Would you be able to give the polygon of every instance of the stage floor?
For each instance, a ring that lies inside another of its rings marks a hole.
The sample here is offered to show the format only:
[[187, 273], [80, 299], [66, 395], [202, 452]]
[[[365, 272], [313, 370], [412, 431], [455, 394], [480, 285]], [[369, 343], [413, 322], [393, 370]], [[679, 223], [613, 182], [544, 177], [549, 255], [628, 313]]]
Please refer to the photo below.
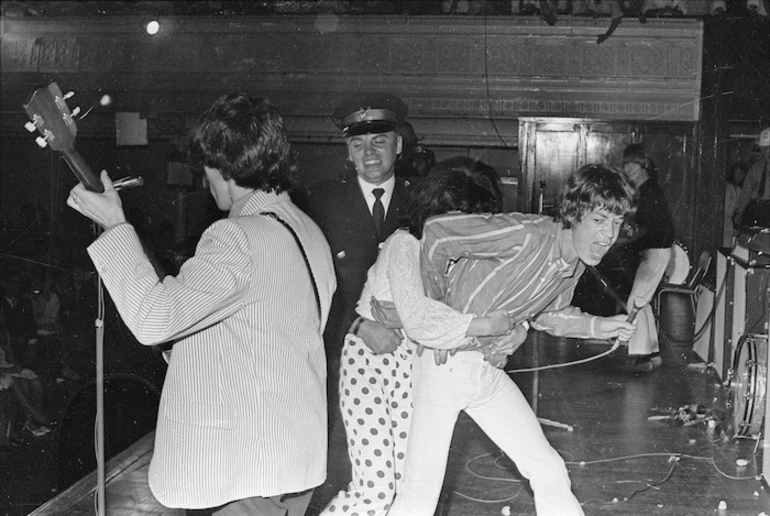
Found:
[[[649, 374], [629, 374], [616, 370], [623, 353], [572, 366], [533, 373], [515, 373], [511, 375], [530, 401], [535, 397], [537, 416], [572, 428], [544, 425], [546, 435], [567, 463], [575, 492], [587, 515], [731, 515], [756, 516], [762, 512], [770, 513], [770, 496], [760, 475], [761, 449], [756, 439], [731, 439], [732, 415], [723, 413], [728, 392], [701, 363], [690, 364], [690, 354], [670, 344], [663, 349], [664, 366]], [[514, 515], [535, 515], [530, 488], [513, 465], [466, 415], [462, 415], [455, 429], [446, 481], [437, 513], [444, 516], [499, 515], [508, 507]], [[106, 511], [109, 516], [147, 514], [180, 515], [185, 511], [163, 508], [152, 496], [146, 482], [147, 468], [153, 450], [151, 433], [107, 464]], [[531, 333], [530, 338], [509, 363], [507, 370], [530, 367], [535, 359], [541, 365], [584, 359], [607, 350], [607, 345], [562, 339]], [[343, 430], [340, 423], [331, 430], [328, 480], [316, 489], [308, 515], [317, 515], [330, 498], [350, 480]], [[90, 476], [36, 510], [33, 515], [94, 514], [95, 475]], [[702, 405], [705, 415], [689, 419], [678, 409], [691, 405]], [[747, 461], [745, 467], [737, 464], [740, 459]]]

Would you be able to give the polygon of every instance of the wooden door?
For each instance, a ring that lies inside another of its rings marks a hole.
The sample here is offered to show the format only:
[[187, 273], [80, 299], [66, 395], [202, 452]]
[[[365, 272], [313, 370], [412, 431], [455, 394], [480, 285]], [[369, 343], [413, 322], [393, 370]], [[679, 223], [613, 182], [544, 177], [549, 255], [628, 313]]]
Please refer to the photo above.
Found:
[[639, 122], [603, 122], [580, 119], [519, 118], [519, 138], [522, 161], [519, 185], [519, 205], [524, 212], [538, 212], [540, 188], [543, 184], [543, 211], [547, 213], [555, 212], [563, 186], [569, 174], [585, 164], [598, 163], [613, 167], [622, 167], [622, 150], [631, 142], [642, 142], [659, 170], [658, 181], [667, 197], [671, 208], [676, 237], [688, 250], [691, 258], [700, 252], [695, 233], [695, 193], [697, 189], [697, 176], [694, 172], [694, 130], [691, 124]]

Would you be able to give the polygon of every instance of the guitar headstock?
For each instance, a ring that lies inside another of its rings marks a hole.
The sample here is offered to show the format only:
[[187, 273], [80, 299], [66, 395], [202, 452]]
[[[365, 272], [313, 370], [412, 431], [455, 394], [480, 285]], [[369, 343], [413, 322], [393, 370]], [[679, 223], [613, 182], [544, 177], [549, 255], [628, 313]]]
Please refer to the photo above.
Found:
[[38, 139], [38, 143], [42, 146], [50, 145], [52, 149], [59, 151], [66, 151], [73, 148], [77, 131], [77, 127], [66, 101], [67, 96], [63, 95], [57, 83], [53, 82], [47, 86], [37, 89], [33, 94], [29, 102], [23, 107], [32, 121], [26, 125], [31, 130], [37, 129], [42, 137]]
[[24, 108], [31, 120], [24, 126], [31, 131], [39, 131], [41, 136], [37, 138], [37, 143], [42, 147], [50, 145], [52, 149], [61, 152], [65, 160], [80, 182], [89, 190], [96, 192], [103, 192], [104, 188], [99, 178], [93, 173], [88, 164], [74, 148], [74, 143], [77, 132], [77, 127], [73, 118], [79, 111], [78, 107], [71, 113], [65, 101], [71, 94], [63, 95], [57, 83], [53, 82], [47, 86], [36, 90]]

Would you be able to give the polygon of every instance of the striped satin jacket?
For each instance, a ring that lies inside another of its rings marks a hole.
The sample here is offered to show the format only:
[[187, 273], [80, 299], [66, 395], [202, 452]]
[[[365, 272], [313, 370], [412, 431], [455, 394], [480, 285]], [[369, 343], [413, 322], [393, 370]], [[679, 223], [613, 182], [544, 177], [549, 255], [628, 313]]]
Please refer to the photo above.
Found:
[[567, 263], [561, 256], [562, 225], [547, 216], [517, 213], [499, 214], [449, 214], [431, 218], [425, 223], [421, 247], [421, 268], [426, 291], [434, 298], [440, 300], [465, 313], [485, 314], [491, 310], [507, 310], [517, 323], [528, 321], [536, 328], [556, 335], [579, 338], [595, 338], [596, 317], [584, 313], [570, 304], [578, 279], [585, 270], [585, 265], [577, 259]]

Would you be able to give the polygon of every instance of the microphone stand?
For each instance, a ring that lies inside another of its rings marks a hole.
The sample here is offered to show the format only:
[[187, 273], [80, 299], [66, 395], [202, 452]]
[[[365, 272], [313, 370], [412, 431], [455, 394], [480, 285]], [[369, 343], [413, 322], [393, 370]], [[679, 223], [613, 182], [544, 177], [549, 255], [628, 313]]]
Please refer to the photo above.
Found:
[[[97, 316], [94, 322], [95, 330], [95, 366], [96, 412], [94, 437], [95, 441], [95, 451], [97, 466], [97, 480], [95, 506], [97, 516], [105, 516], [105, 500], [106, 496], [105, 481], [104, 426], [104, 309], [104, 302], [103, 283], [97, 271]], [[95, 236], [97, 239], [101, 232], [97, 224], [93, 223]]]
[[[532, 396], [532, 409], [538, 420], [543, 425], [565, 429], [569, 431], [573, 431], [573, 426], [538, 416], [539, 382], [540, 371], [539, 370], [539, 350], [541, 342], [540, 336], [541, 332], [537, 331], [534, 336], [533, 356], [532, 361], [533, 365]], [[544, 207], [544, 199], [545, 181], [540, 181], [539, 186], [539, 191], [537, 203], [537, 212], [542, 215]]]
[[[104, 326], [105, 312], [104, 287], [100, 276], [97, 271], [97, 317], [95, 321], [95, 337], [96, 341], [95, 360], [96, 377], [95, 382], [96, 396], [95, 448], [97, 467], [97, 481], [95, 507], [97, 516], [105, 516], [106, 486], [104, 439]], [[112, 184], [116, 191], [144, 185], [142, 177], [125, 177], [117, 180]], [[97, 224], [93, 222], [95, 238], [98, 238], [101, 232]]]

